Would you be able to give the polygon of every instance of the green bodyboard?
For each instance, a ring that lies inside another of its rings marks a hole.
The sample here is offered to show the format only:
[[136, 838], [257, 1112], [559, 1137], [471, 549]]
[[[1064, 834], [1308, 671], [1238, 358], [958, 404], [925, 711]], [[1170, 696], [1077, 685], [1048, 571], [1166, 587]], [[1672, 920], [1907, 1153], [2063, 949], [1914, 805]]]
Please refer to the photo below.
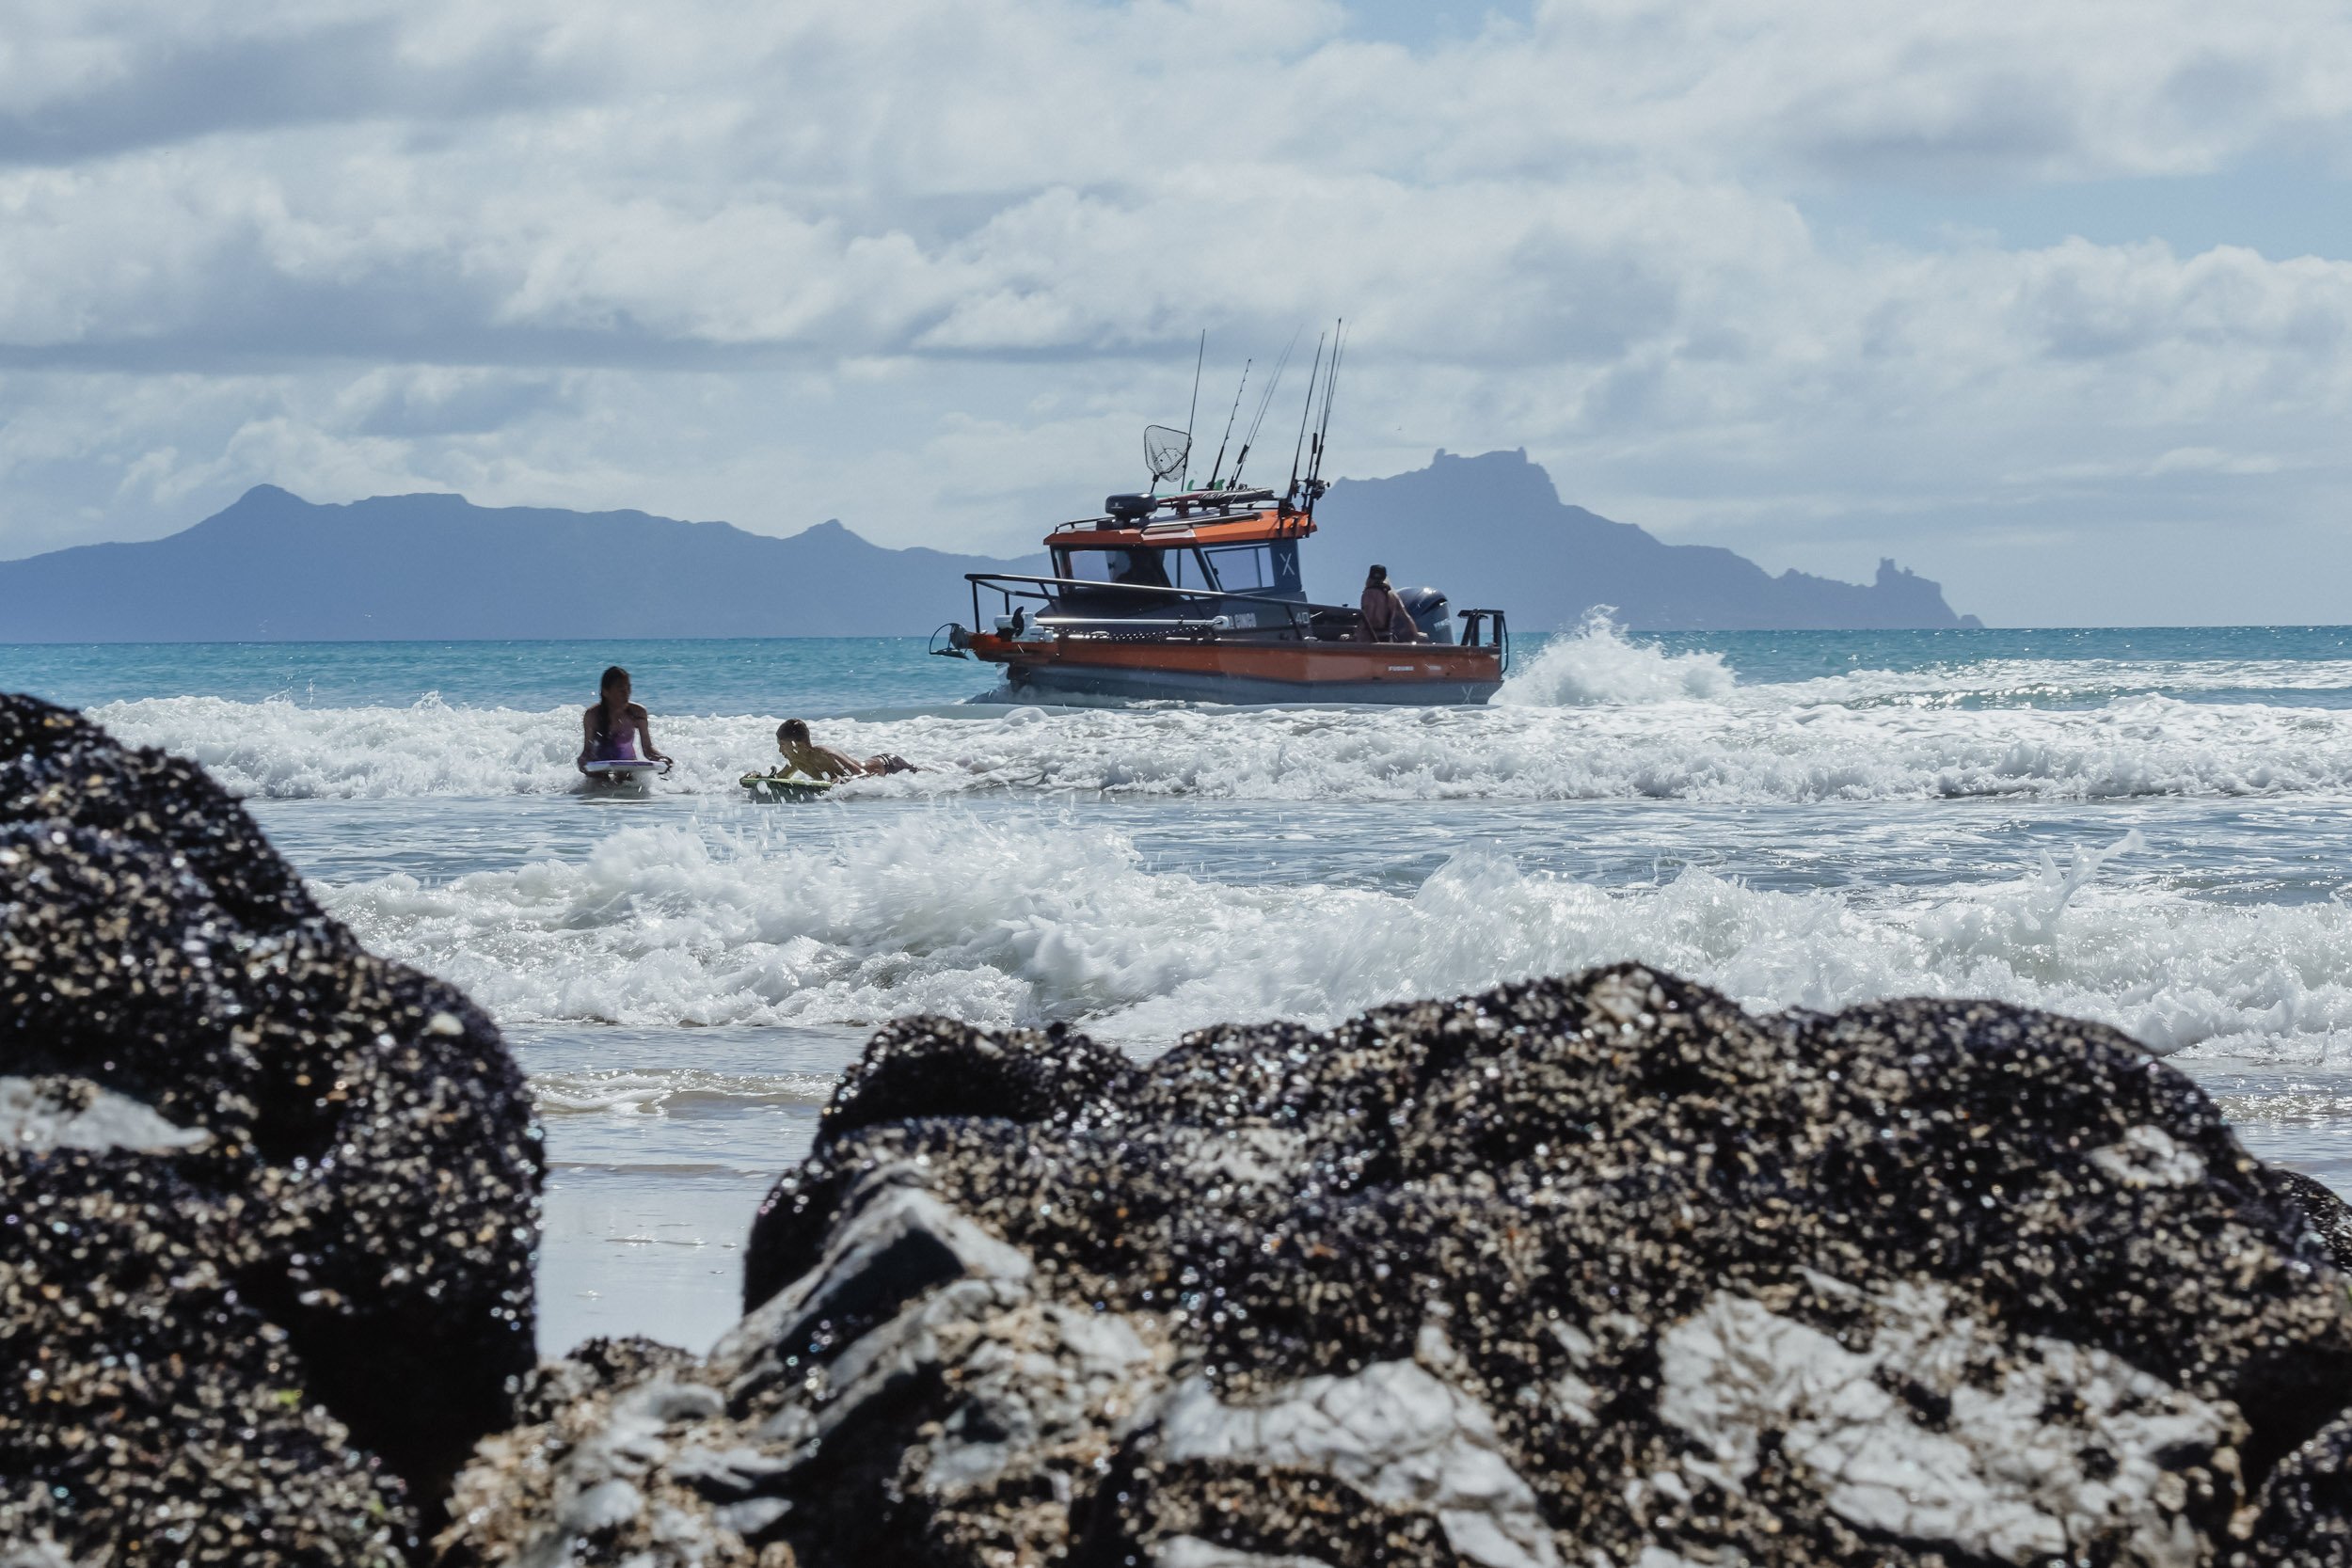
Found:
[[833, 782], [790, 772], [776, 771], [766, 773], [746, 773], [739, 782], [755, 800], [798, 801], [822, 799], [834, 786]]

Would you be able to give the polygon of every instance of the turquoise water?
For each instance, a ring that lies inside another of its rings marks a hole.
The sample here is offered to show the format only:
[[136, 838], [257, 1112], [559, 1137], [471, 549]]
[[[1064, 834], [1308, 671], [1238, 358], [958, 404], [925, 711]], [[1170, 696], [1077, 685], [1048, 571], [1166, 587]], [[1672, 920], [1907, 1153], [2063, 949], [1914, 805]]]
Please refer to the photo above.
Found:
[[[431, 696], [454, 705], [530, 707], [596, 700], [596, 675], [610, 662], [630, 669], [640, 690], [669, 707], [710, 714], [766, 714], [795, 704], [814, 717], [960, 702], [992, 689], [988, 671], [968, 661], [927, 656], [922, 638], [671, 641], [151, 644], [0, 644], [0, 680], [74, 706], [160, 696], [200, 695], [251, 702], [279, 699], [310, 705], [406, 705]], [[2023, 670], [2099, 663], [2139, 668], [2150, 690], [2205, 702], [2255, 693], [2291, 702], [2344, 700], [2342, 687], [2286, 693], [2253, 674], [2246, 687], [2169, 689], [2162, 681], [2171, 671], [2352, 660], [2352, 627], [2241, 627], [1785, 633], [1741, 632], [1665, 634], [1643, 640], [1672, 653], [1714, 652], [1742, 681], [1787, 684], [1868, 670], [1903, 672], [2010, 663]], [[1517, 643], [1523, 663], [1552, 639], [1522, 636]], [[2096, 701], [2096, 687], [2061, 700]]]
[[[1629, 636], [1596, 626], [1518, 645], [1514, 673], [1494, 704], [1471, 709], [1035, 709], [991, 702], [987, 669], [927, 656], [919, 640], [0, 648], [0, 683], [88, 709], [120, 737], [189, 755], [246, 799], [272, 838], [373, 948], [451, 977], [495, 1013], [523, 1058], [551, 1135], [542, 1341], [637, 1329], [692, 1342], [726, 1326], [742, 1227], [764, 1185], [803, 1150], [832, 1081], [879, 1021], [927, 1010], [993, 1025], [1062, 1020], [1142, 1054], [1211, 1022], [1281, 1016], [1326, 1023], [1371, 1005], [1630, 957], [1678, 970], [1758, 1008], [1838, 1006], [1894, 994], [1986, 995], [2112, 1022], [2208, 1085], [2258, 1151], [2352, 1185], [2352, 630], [2329, 628]], [[584, 795], [571, 760], [600, 669], [625, 663], [677, 769], [639, 797]], [[850, 752], [898, 752], [923, 771], [850, 784], [808, 806], [756, 805], [736, 781], [771, 757], [775, 721], [795, 714]]]
[[796, 698], [814, 715], [955, 702], [990, 685], [969, 661], [926, 657], [920, 639], [714, 640], [710, 641], [0, 645], [0, 680], [75, 707], [141, 698], [198, 695], [251, 703], [280, 700], [310, 706], [405, 705], [434, 697], [450, 705], [536, 708], [567, 703], [592, 704], [601, 669], [615, 662], [630, 670], [641, 696], [661, 707], [716, 714], [769, 713], [781, 699]]

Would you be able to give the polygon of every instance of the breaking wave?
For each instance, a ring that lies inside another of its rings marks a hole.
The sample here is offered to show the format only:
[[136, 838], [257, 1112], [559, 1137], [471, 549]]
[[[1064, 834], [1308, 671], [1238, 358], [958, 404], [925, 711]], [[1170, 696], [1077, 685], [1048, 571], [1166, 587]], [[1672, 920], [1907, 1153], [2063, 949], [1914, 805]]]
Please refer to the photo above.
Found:
[[[979, 792], [1323, 801], [1661, 799], [1754, 804], [2001, 797], [2077, 801], [2150, 796], [2252, 797], [2352, 793], [2352, 706], [2329, 705], [2352, 689], [2352, 660], [1997, 658], [1909, 670], [1872, 668], [1772, 682], [1738, 679], [1717, 652], [1671, 652], [1593, 617], [1574, 634], [1540, 643], [1486, 707], [1037, 708], [981, 704], [820, 721], [819, 737], [852, 753], [900, 752], [924, 771], [845, 785], [835, 799], [953, 797]], [[313, 708], [294, 702], [171, 696], [110, 704], [91, 711], [118, 736], [195, 758], [235, 792], [273, 800], [552, 795], [577, 791], [578, 710], [451, 706], [431, 696], [409, 706]], [[652, 792], [740, 802], [739, 774], [773, 764], [774, 716], [660, 716], [656, 736], [681, 762]]]
[[1731, 694], [1737, 679], [1720, 654], [1703, 651], [1677, 654], [1629, 638], [1604, 607], [1589, 612], [1575, 633], [1548, 641], [1519, 669], [1512, 672], [1492, 702], [1498, 706], [1563, 707], [1724, 699]]
[[[326, 890], [331, 907], [374, 948], [453, 978], [508, 1022], [592, 1022], [649, 1025], [870, 1022], [931, 1010], [992, 1025], [1072, 1019], [1107, 1037], [1145, 1046], [1217, 1021], [1287, 1017], [1326, 1023], [1381, 1002], [1472, 990], [1504, 980], [1636, 958], [1717, 986], [1752, 1006], [1832, 1008], [1894, 995], [1977, 996], [2046, 1007], [2117, 1023], [2159, 1052], [2235, 1047], [2313, 1056], [2352, 1033], [2352, 910], [2339, 904], [2226, 907], [2112, 881], [2106, 863], [2137, 849], [2136, 834], [2062, 865], [2046, 861], [2006, 880], [1933, 895], [1765, 891], [1693, 868], [1658, 885], [1613, 889], [1520, 865], [1494, 852], [1462, 852], [1409, 890], [1234, 883], [1153, 868], [1120, 832], [1066, 819], [989, 821], [950, 811], [903, 816], [817, 850], [674, 825], [623, 830], [579, 861], [549, 860], [426, 886], [403, 874]], [[737, 1092], [719, 1085], [611, 1079], [563, 1088], [578, 1100]]]
[[[2156, 796], [2246, 797], [2352, 792], [2352, 710], [2126, 696], [2089, 708], [1983, 708], [1791, 700], [1788, 687], [1565, 707], [1056, 710], [1026, 708], [820, 724], [818, 737], [852, 752], [898, 752], [925, 771], [847, 784], [835, 799], [948, 797], [977, 792], [1309, 800], [1674, 799], [1731, 803], [2011, 797], [2064, 800]], [[555, 795], [578, 790], [570, 714], [438, 707], [322, 710], [183, 697], [114, 705], [94, 714], [123, 738], [190, 755], [239, 794], [278, 799]], [[656, 735], [681, 763], [653, 792], [741, 800], [738, 775], [773, 763], [772, 721], [766, 718], [660, 718]], [[1709, 686], [1703, 668], [1673, 677], [1688, 689]], [[1564, 690], [1584, 676], [1553, 673], [1548, 689]]]

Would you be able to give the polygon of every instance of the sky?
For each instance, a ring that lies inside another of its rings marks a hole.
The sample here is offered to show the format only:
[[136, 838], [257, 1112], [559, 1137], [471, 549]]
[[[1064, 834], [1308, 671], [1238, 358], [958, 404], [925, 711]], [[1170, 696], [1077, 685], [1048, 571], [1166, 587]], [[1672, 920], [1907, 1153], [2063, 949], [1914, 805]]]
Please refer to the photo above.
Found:
[[179, 531], [264, 482], [322, 500], [453, 489], [482, 503], [635, 508], [785, 534], [833, 516], [882, 543], [1017, 554], [1055, 521], [1144, 482], [1141, 427], [1185, 422], [1199, 333], [1208, 334], [1199, 424], [1215, 439], [1241, 366], [1344, 316], [1352, 338], [1333, 425], [1332, 469], [1363, 478], [1422, 467], [1434, 451], [1525, 448], [1567, 499], [1678, 543], [1723, 544], [1764, 563], [1864, 581], [1890, 555], [1995, 626], [2352, 622], [2352, 11], [2332, 0], [2049, 0], [2029, 7], [1938, 0], [1537, 0], [1503, 5], [1322, 0], [669, 0], [660, 8], [605, 0], [10, 0], [0, 40], [0, 558]]

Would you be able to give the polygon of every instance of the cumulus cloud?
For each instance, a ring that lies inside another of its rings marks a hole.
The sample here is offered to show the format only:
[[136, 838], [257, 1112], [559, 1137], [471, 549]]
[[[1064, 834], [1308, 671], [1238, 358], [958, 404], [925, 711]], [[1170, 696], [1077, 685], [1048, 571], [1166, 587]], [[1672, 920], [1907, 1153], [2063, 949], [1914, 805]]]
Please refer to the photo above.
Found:
[[[33, 0], [0, 63], [0, 552], [168, 531], [261, 480], [334, 499], [390, 488], [458, 488], [487, 501], [642, 507], [787, 531], [834, 515], [886, 541], [1020, 549], [1041, 520], [1131, 477], [1135, 429], [1183, 410], [1193, 334], [1208, 329], [1215, 361], [1269, 355], [1301, 324], [1345, 312], [1356, 333], [1339, 454], [1351, 473], [1392, 471], [1444, 447], [1528, 446], [1571, 498], [1666, 531], [1850, 577], [1896, 553], [1993, 617], [2064, 618], [2126, 531], [2159, 522], [2193, 555], [2201, 509], [2242, 556], [2249, 529], [2282, 551], [2331, 547], [2352, 261], [2147, 243], [2014, 247], [1980, 230], [1929, 246], [1825, 232], [1808, 216], [1825, 192], [1867, 213], [1872, 190], [1982, 192], [2225, 170], [2339, 137], [2352, 92], [2352, 23], [2316, 0], [2222, 8], [2178, 0], [1886, 8], [1855, 0], [1551, 0], [1440, 40], [1387, 40], [1333, 0], [820, 0], [758, 10], [695, 0], [656, 9], [598, 0], [225, 5]], [[2191, 613], [2211, 579], [2187, 562], [2102, 618], [2230, 618], [2254, 604]], [[2035, 539], [2038, 575], [1995, 563]]]

